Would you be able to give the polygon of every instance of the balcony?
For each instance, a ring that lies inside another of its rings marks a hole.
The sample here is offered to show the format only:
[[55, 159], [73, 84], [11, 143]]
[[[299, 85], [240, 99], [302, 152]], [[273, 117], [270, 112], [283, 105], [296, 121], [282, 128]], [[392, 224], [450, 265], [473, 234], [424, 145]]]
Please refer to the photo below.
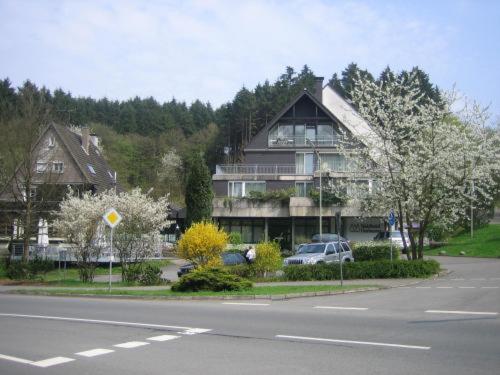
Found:
[[216, 175], [285, 175], [310, 175], [313, 173], [307, 173], [297, 167], [293, 164], [270, 165], [262, 164], [230, 164], [226, 165], [216, 165]]
[[[302, 136], [275, 136], [277, 137], [270, 136], [268, 140], [268, 147], [273, 148], [286, 148], [307, 147], [311, 147], [310, 142], [306, 140], [306, 137]], [[334, 135], [334, 136], [312, 139], [311, 140], [315, 147], [335, 147], [339, 145], [344, 140], [344, 136], [340, 135]]]

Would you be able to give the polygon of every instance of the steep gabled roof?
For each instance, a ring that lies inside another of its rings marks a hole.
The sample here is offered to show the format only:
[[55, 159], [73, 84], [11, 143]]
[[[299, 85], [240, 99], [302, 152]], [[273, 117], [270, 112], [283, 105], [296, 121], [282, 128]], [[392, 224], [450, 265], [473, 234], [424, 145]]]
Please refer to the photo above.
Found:
[[[85, 180], [83, 182], [94, 185], [97, 193], [111, 188], [115, 186], [114, 176], [114, 172], [109, 166], [99, 150], [92, 142], [89, 142], [89, 149], [87, 153], [82, 146], [82, 136], [72, 131], [67, 127], [53, 123], [48, 127], [53, 129], [60, 138], [63, 145], [74, 160]], [[116, 182], [117, 191], [123, 191], [122, 187]], [[89, 164], [95, 172], [94, 174], [90, 171]]]

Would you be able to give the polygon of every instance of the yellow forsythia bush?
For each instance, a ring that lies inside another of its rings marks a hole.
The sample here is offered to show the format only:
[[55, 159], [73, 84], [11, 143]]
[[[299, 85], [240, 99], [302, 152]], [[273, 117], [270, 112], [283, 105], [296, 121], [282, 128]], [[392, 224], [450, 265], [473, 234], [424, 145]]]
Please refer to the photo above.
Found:
[[281, 268], [282, 261], [279, 244], [276, 242], [262, 242], [256, 245], [256, 257], [253, 266], [255, 270], [258, 275], [266, 276], [268, 272], [274, 272]]
[[200, 268], [208, 268], [220, 266], [222, 265], [221, 253], [224, 251], [228, 242], [228, 235], [221, 229], [209, 222], [200, 222], [192, 225], [184, 234], [178, 242], [177, 253], [181, 258], [191, 261]]

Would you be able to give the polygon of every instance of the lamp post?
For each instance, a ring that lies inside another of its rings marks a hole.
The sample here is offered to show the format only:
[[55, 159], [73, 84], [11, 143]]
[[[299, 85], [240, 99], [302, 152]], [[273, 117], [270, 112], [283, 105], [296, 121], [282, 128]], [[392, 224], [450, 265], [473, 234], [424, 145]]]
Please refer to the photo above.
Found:
[[319, 229], [320, 241], [322, 241], [322, 182], [321, 161], [321, 157], [313, 142], [308, 138], [306, 138], [306, 142], [310, 143], [311, 146], [318, 159], [319, 181]]

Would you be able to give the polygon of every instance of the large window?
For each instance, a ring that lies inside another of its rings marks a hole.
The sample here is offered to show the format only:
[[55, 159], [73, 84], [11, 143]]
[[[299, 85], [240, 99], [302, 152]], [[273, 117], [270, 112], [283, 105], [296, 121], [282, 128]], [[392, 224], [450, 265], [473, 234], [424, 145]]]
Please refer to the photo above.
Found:
[[266, 183], [263, 181], [230, 181], [228, 184], [228, 196], [233, 197], [243, 197], [248, 196], [250, 192], [254, 191], [259, 192], [266, 192]]
[[271, 129], [269, 133], [269, 146], [307, 146], [311, 144], [306, 140], [309, 140], [318, 146], [332, 146], [337, 140], [337, 134], [334, 129], [333, 124], [278, 124]]
[[296, 189], [296, 193], [298, 197], [308, 197], [309, 195], [309, 193], [313, 187], [313, 183], [309, 181], [310, 182], [304, 182], [297, 182], [295, 183]]
[[344, 155], [336, 154], [321, 154], [321, 169], [323, 170], [340, 171], [338, 172], [345, 171], [346, 171], [347, 167], [346, 159]]
[[264, 240], [264, 219], [220, 219], [219, 222], [220, 225], [227, 233], [236, 232], [240, 233], [242, 236], [242, 241], [245, 243], [257, 243]]
[[299, 174], [313, 174], [314, 170], [314, 154], [312, 153], [296, 153], [296, 173]]

